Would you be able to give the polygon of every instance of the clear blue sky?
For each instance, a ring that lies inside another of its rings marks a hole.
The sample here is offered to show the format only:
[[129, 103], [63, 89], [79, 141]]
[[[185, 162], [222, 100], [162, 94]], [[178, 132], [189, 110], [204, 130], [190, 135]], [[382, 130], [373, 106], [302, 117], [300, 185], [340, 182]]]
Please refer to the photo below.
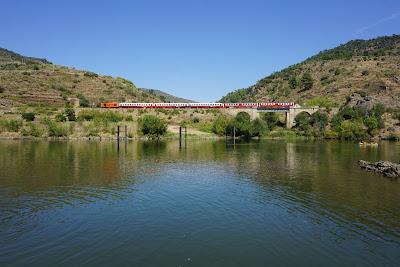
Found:
[[400, 34], [400, 0], [317, 1], [217, 0], [146, 1], [54, 0], [41, 1], [1, 0], [0, 46], [25, 55], [43, 57], [58, 64], [94, 71], [105, 75], [120, 76], [131, 80], [139, 87], [156, 88], [179, 96], [201, 101], [214, 101], [232, 90], [249, 86], [270, 73], [300, 61], [324, 49], [334, 47], [349, 40], [396, 34]]

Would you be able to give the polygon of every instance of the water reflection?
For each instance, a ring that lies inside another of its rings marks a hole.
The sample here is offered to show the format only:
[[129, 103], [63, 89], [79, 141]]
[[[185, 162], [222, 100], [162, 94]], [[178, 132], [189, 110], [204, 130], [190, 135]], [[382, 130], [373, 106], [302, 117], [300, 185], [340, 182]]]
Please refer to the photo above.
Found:
[[[339, 246], [325, 257], [340, 256], [331, 258], [333, 262], [373, 263], [374, 259], [385, 259], [389, 265], [400, 258], [400, 237], [400, 184], [359, 169], [356, 162], [360, 159], [400, 161], [400, 146], [396, 143], [383, 143], [376, 149], [361, 148], [356, 144], [332, 142], [268, 141], [240, 143], [228, 147], [223, 141], [189, 141], [183, 148], [178, 141], [140, 142], [77, 142], [1, 141], [0, 146], [0, 242], [6, 249], [0, 253], [0, 259], [11, 260], [6, 254], [19, 252], [28, 239], [27, 235], [32, 231], [43, 239], [50, 226], [45, 218], [54, 218], [61, 221], [71, 220], [70, 213], [87, 218], [79, 224], [84, 228], [90, 222], [96, 235], [87, 235], [88, 239], [113, 239], [120, 234], [111, 230], [102, 221], [107, 221], [119, 229], [124, 229], [128, 241], [136, 251], [133, 232], [140, 231], [150, 251], [157, 242], [152, 238], [171, 237], [175, 229], [188, 230], [195, 226], [198, 240], [205, 241], [220, 236], [219, 247], [232, 247], [233, 239], [243, 245], [236, 248], [243, 250], [248, 238], [253, 238], [250, 255], [262, 247], [278, 257], [277, 245], [284, 246], [294, 240], [306, 247], [317, 249], [321, 256], [333, 246]], [[368, 250], [369, 254], [359, 261], [351, 259], [347, 254], [350, 247], [358, 252]], [[128, 230], [127, 225], [114, 218], [117, 209], [118, 215], [135, 226]], [[175, 248], [194, 245], [184, 239], [175, 244]], [[211, 254], [192, 246], [196, 253], [202, 252], [206, 264]], [[158, 252], [163, 260], [169, 255], [175, 265], [174, 258], [163, 249]], [[95, 215], [87, 211], [88, 206], [92, 210], [101, 210], [101, 214]], [[289, 248], [301, 254], [302, 247]], [[278, 232], [283, 238], [271, 241]], [[252, 258], [263, 262], [261, 254]], [[66, 238], [64, 242], [73, 245], [73, 240]], [[68, 234], [67, 229], [57, 230], [62, 234]], [[85, 235], [80, 229], [73, 229], [79, 234]], [[242, 254], [238, 262], [248, 258]], [[78, 227], [77, 219], [70, 224]], [[394, 253], [387, 257], [387, 252]], [[154, 264], [158, 262], [147, 260]]]

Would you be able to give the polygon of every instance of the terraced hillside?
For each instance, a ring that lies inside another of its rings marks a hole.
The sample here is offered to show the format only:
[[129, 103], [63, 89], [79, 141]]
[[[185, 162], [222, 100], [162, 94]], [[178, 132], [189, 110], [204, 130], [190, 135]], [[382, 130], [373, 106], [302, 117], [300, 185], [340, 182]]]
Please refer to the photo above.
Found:
[[26, 57], [4, 49], [0, 49], [0, 110], [7, 110], [22, 105], [48, 105], [56, 107], [63, 107], [68, 102], [80, 102], [81, 106], [97, 106], [101, 101], [108, 100], [143, 102], [162, 102], [161, 98], [158, 96], [137, 88], [132, 82], [122, 78], [114, 78], [110, 76], [102, 76], [92, 72], [78, 70], [53, 64], [45, 59]]
[[340, 107], [349, 101], [349, 97], [355, 93], [367, 98], [373, 102], [379, 102], [390, 108], [400, 108], [400, 34], [368, 40], [354, 40], [336, 48], [324, 51], [302, 62], [272, 74], [260, 80], [254, 85], [244, 89], [240, 89], [230, 93], [221, 99], [222, 102], [256, 101], [293, 101], [304, 104], [310, 99], [323, 97], [331, 101], [334, 106]]

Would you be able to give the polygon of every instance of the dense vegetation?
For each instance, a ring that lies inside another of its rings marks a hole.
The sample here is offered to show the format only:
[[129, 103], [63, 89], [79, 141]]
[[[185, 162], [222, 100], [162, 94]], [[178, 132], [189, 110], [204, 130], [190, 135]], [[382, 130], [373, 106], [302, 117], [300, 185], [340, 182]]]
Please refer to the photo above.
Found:
[[261, 115], [261, 118], [253, 119], [252, 121], [249, 114], [245, 112], [240, 112], [233, 118], [227, 116], [222, 114], [217, 117], [213, 123], [212, 130], [215, 134], [222, 136], [227, 135], [246, 138], [259, 137], [264, 136], [277, 127], [281, 127], [283, 126], [278, 117], [275, 113], [266, 113]]
[[165, 121], [164, 121], [158, 117], [153, 115], [144, 115], [143, 117], [139, 118], [139, 131], [144, 135], [149, 137], [150, 138], [159, 138], [166, 133], [167, 129], [167, 125], [166, 125]]

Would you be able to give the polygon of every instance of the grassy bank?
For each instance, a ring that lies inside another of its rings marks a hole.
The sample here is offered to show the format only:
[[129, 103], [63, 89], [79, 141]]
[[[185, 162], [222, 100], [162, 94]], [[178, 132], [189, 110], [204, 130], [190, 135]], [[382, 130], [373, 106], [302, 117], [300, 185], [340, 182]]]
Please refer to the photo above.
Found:
[[39, 105], [35, 106], [21, 106], [13, 111], [0, 116], [0, 138], [27, 138], [110, 139], [115, 139], [117, 135], [117, 126], [126, 126], [128, 139], [156, 138], [179, 138], [179, 126], [187, 127], [188, 133], [188, 138], [221, 138], [235, 133], [236, 137], [247, 138], [278, 138], [282, 139], [305, 138], [356, 140], [372, 139], [381, 139], [400, 140], [400, 112], [387, 110], [382, 106], [374, 106], [370, 111], [364, 111], [357, 108], [342, 108], [334, 113], [322, 110], [311, 115], [304, 113], [299, 114], [295, 119], [296, 126], [292, 129], [285, 129], [284, 116], [273, 113], [263, 113], [259, 119], [252, 120], [247, 113], [240, 113], [235, 117], [225, 114], [224, 110], [190, 109], [186, 110], [150, 109], [127, 109], [74, 108], [70, 107], [58, 108]]

